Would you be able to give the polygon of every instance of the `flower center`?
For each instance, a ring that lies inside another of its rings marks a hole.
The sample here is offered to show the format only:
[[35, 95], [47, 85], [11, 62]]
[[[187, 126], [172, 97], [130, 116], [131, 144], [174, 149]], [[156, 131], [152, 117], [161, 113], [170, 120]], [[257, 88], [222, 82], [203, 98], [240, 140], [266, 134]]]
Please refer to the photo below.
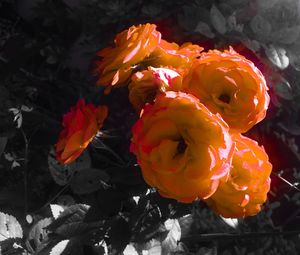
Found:
[[179, 154], [183, 154], [185, 151], [187, 147], [187, 144], [186, 144], [184, 139], [181, 137], [177, 146], [177, 155]]
[[222, 94], [217, 98], [224, 103], [229, 104], [230, 102], [230, 96], [227, 94]]

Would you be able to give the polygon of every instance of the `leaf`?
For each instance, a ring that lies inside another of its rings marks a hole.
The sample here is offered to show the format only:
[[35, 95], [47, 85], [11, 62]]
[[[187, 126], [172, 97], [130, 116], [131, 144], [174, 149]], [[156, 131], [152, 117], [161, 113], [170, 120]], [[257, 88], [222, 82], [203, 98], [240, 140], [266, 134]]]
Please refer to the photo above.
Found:
[[255, 40], [250, 40], [252, 39], [245, 38], [242, 42], [247, 48], [254, 52], [258, 52], [260, 50], [261, 46], [259, 42]]
[[221, 216], [220, 217], [222, 220], [223, 221], [229, 226], [235, 229], [237, 228], [239, 223], [238, 220], [239, 219], [233, 218], [225, 218]]
[[213, 5], [210, 11], [210, 19], [214, 28], [217, 29], [215, 30], [221, 34], [225, 34], [227, 30], [226, 25], [226, 20], [222, 13], [219, 10], [215, 5]]
[[7, 140], [7, 137], [0, 137], [0, 158], [5, 149], [7, 142], [8, 138]]
[[[35, 223], [30, 230], [28, 236], [27, 240], [32, 248], [34, 249], [32, 250], [41, 249], [41, 246], [43, 246], [42, 242], [48, 239], [48, 232], [46, 228], [47, 227], [51, 224], [52, 220], [51, 218], [45, 218]], [[33, 247], [31, 246], [34, 245]]]
[[47, 230], [52, 231], [56, 231], [56, 229], [63, 225], [65, 222], [75, 214], [75, 212], [59, 217], [53, 222], [48, 226], [47, 225]]
[[70, 240], [63, 240], [61, 241], [53, 247], [49, 255], [61, 255], [63, 253], [67, 246]]
[[159, 240], [153, 239], [151, 240], [147, 243], [146, 243], [145, 247], [142, 252], [142, 254], [153, 255], [165, 255], [162, 253], [162, 249], [161, 242], [157, 241]]
[[250, 22], [250, 26], [253, 32], [258, 38], [255, 39], [259, 39], [263, 40], [267, 39], [271, 32], [272, 28], [271, 24], [269, 23], [267, 19], [265, 19], [262, 15], [258, 14], [259, 15], [254, 16]]
[[16, 127], [19, 128], [22, 126], [23, 118], [22, 113], [19, 109], [15, 108], [11, 108], [7, 110], [11, 112], [12, 112], [14, 116], [13, 122], [14, 121], [16, 123]]
[[82, 169], [75, 173], [73, 177], [70, 182], [72, 191], [76, 194], [88, 194], [93, 192], [97, 190], [108, 182], [109, 178], [109, 176], [103, 171], [98, 169], [90, 168], [88, 169]]
[[73, 175], [74, 173], [75, 172], [71, 170], [69, 166], [65, 166], [60, 164], [55, 158], [54, 153], [53, 155], [49, 153], [48, 160], [49, 170], [51, 174], [54, 181], [59, 185], [63, 186], [67, 184]]
[[300, 33], [300, 27], [299, 25], [295, 25], [297, 26], [283, 28], [278, 30], [278, 28], [274, 34], [273, 32], [271, 39], [275, 42], [285, 44], [292, 44], [298, 40]]
[[72, 205], [64, 210], [54, 222], [53, 220], [53, 223], [47, 227], [47, 229], [54, 232], [58, 230], [57, 229], [63, 225], [68, 225], [66, 224], [81, 222], [84, 220], [85, 216], [88, 211], [90, 207], [90, 206], [83, 204], [74, 204], [76, 205]]
[[118, 252], [123, 251], [129, 242], [131, 237], [131, 233], [128, 222], [123, 218], [122, 217], [118, 217], [112, 222], [110, 231], [108, 232], [109, 237], [110, 245], [111, 243], [113, 249], [117, 250]]
[[203, 35], [209, 38], [214, 38], [215, 36], [213, 32], [212, 32], [210, 27], [207, 23], [200, 21], [197, 24], [195, 30], [194, 28], [194, 32], [198, 32]]
[[123, 252], [123, 255], [139, 255], [135, 248], [132, 244], [128, 244]]
[[292, 88], [290, 84], [287, 80], [282, 77], [280, 82], [277, 83], [274, 87], [275, 93], [280, 97], [286, 100], [292, 100], [294, 98], [294, 94]]
[[177, 244], [181, 237], [181, 229], [179, 223], [177, 219], [167, 219], [164, 224], [166, 229], [169, 231], [166, 237], [162, 242], [162, 254], [171, 254], [171, 253], [176, 251], [178, 244]]
[[244, 24], [237, 24], [236, 16], [236, 12], [233, 12], [227, 19], [228, 32], [231, 31], [243, 32], [244, 26]]
[[21, 107], [21, 111], [27, 112], [31, 112], [33, 109], [33, 107], [30, 107], [26, 105], [22, 105]]
[[0, 212], [0, 242], [10, 238], [21, 238], [23, 237], [23, 233], [21, 225], [19, 223], [15, 217], [4, 213]]
[[265, 48], [265, 52], [270, 61], [277, 67], [281, 69], [282, 70], [288, 67], [289, 63], [289, 59], [287, 55], [286, 56], [286, 51], [285, 49], [271, 44], [269, 47], [263, 47]]
[[291, 50], [289, 50], [288, 55], [290, 62], [290, 63], [292, 66], [296, 71], [300, 71], [300, 54], [299, 52], [295, 52]]
[[58, 218], [60, 214], [64, 211], [64, 207], [61, 206], [57, 204], [50, 204], [50, 208], [52, 213], [53, 218], [56, 219]]
[[89, 168], [91, 167], [91, 158], [89, 153], [86, 149], [76, 160], [69, 165], [73, 170], [77, 170]]
[[70, 206], [75, 204], [75, 201], [73, 197], [69, 195], [62, 195], [58, 197], [56, 202], [58, 203], [56, 204], [63, 206], [65, 208], [66, 206]]
[[71, 238], [73, 239], [69, 239], [63, 240], [54, 245], [49, 254], [50, 255], [83, 255], [83, 249], [81, 240], [78, 238]]
[[63, 211], [59, 216], [52, 224], [47, 227], [47, 229], [67, 239], [69, 239], [75, 236], [79, 236], [87, 233], [91, 230], [103, 225], [103, 222], [94, 222], [88, 223], [84, 222], [85, 218], [90, 206], [82, 204], [76, 204], [78, 205], [73, 205]]
[[70, 238], [78, 236], [81, 236], [86, 234], [91, 230], [99, 227], [104, 224], [98, 222], [94, 223], [76, 222], [72, 223], [64, 224], [63, 225], [56, 229], [55, 233], [66, 238]]
[[181, 233], [182, 237], [187, 236], [189, 233], [194, 220], [192, 215], [190, 214], [187, 215], [182, 217], [178, 219], [180, 225], [181, 231]]
[[54, 147], [52, 148], [49, 153], [48, 158], [48, 164], [50, 172], [55, 182], [59, 185], [63, 186], [67, 184], [74, 174], [75, 172], [80, 170], [81, 169], [89, 168], [91, 165], [91, 159], [89, 154], [88, 151], [84, 151], [79, 158], [78, 157], [75, 161], [68, 165], [63, 165], [61, 164], [56, 160]]

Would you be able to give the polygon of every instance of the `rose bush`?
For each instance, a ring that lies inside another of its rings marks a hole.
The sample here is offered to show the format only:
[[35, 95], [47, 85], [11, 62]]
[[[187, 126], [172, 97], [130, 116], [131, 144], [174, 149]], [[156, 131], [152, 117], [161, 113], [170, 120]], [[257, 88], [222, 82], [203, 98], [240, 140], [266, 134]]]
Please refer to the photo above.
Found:
[[57, 160], [63, 164], [68, 164], [75, 160], [87, 147], [102, 126], [105, 119], [106, 119], [108, 112], [108, 108], [105, 106], [100, 106], [96, 107], [92, 104], [86, 104], [83, 98], [77, 102], [75, 106], [71, 107], [70, 112], [66, 113], [63, 118], [63, 130], [60, 132], [57, 144], [56, 145], [56, 156]]
[[216, 50], [211, 50], [207, 53], [203, 53], [200, 59], [194, 61], [190, 71], [185, 77], [183, 81], [183, 91], [190, 93], [197, 97], [208, 109], [214, 113], [219, 113], [229, 126], [233, 132], [245, 132], [264, 118], [270, 101], [265, 80], [263, 75], [253, 63], [231, 49], [223, 52]]
[[155, 100], [154, 104], [149, 104], [145, 107], [141, 117], [132, 128], [133, 137], [132, 138], [131, 150], [136, 156], [146, 182], [152, 187], [156, 187], [161, 195], [167, 197], [176, 199], [182, 202], [191, 202], [197, 198], [208, 198], [215, 192], [221, 179], [226, 179], [229, 173], [231, 158], [234, 147], [230, 136], [228, 132], [228, 125], [217, 115], [213, 114], [193, 96], [180, 92], [167, 92], [164, 94], [159, 94]]
[[272, 166], [264, 149], [257, 144], [257, 142], [239, 134], [233, 135], [233, 141], [237, 144], [233, 155], [232, 164], [232, 169], [231, 169], [228, 181], [220, 185], [217, 190], [206, 202], [215, 212], [225, 217], [233, 218], [250, 216], [257, 214], [261, 209], [261, 205], [267, 200], [267, 193], [270, 188], [270, 177]]
[[[180, 45], [163, 40], [155, 25], [145, 24], [146, 25], [133, 26], [117, 35], [115, 40], [116, 48], [104, 48], [98, 54], [104, 58], [98, 62], [99, 84], [107, 86], [109, 90], [114, 86], [126, 85], [128, 81], [128, 99], [140, 116], [132, 128], [132, 136], [130, 150], [136, 157], [146, 183], [157, 189], [162, 196], [175, 199], [181, 202], [189, 203], [197, 199], [204, 199], [218, 213], [226, 217], [244, 217], [259, 212], [261, 204], [265, 202], [270, 185], [269, 177], [272, 166], [268, 161], [268, 156], [255, 142], [239, 134], [245, 132], [264, 118], [270, 101], [265, 80], [262, 74], [254, 64], [231, 48], [223, 52], [216, 50], [202, 52], [202, 47], [189, 43]], [[107, 108], [86, 105], [82, 99], [64, 118], [64, 129], [61, 133], [56, 147], [57, 159], [62, 163], [66, 164], [78, 157], [97, 133], [107, 115]]]

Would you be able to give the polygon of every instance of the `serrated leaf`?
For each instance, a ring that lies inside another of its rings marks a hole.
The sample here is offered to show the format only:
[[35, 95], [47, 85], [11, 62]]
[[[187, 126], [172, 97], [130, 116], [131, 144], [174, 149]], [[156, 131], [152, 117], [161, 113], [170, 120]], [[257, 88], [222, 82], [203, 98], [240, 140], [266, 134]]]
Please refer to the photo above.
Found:
[[51, 250], [49, 254], [50, 255], [83, 255], [83, 248], [82, 243], [80, 237], [76, 237], [74, 238], [63, 240], [57, 243]]
[[90, 168], [88, 169], [82, 169], [75, 173], [73, 177], [70, 182], [72, 191], [77, 194], [86, 194], [91, 193], [97, 190], [104, 185], [106, 185], [106, 183], [109, 179], [109, 176], [103, 171], [98, 169]]
[[50, 225], [49, 225], [47, 229], [55, 232], [60, 227], [63, 225], [70, 224], [68, 223], [82, 222], [84, 218], [90, 207], [90, 206], [83, 204], [74, 204], [76, 205], [72, 205], [64, 210], [54, 222]]
[[213, 5], [210, 11], [210, 19], [213, 26], [216, 30], [218, 32], [221, 34], [225, 34], [227, 30], [226, 25], [226, 20], [222, 13], [219, 10], [215, 5]]
[[209, 38], [214, 38], [215, 36], [210, 27], [207, 23], [200, 21], [197, 24], [195, 30], [194, 28], [194, 32], [197, 32]]
[[41, 249], [40, 245], [41, 247], [42, 242], [48, 239], [48, 232], [46, 228], [47, 227], [51, 224], [52, 220], [51, 218], [45, 218], [35, 223], [30, 230], [28, 236], [27, 240], [30, 242], [33, 241], [35, 247], [31, 247], [35, 250], [36, 249]]
[[7, 137], [0, 137], [0, 158], [5, 149], [7, 142], [8, 138], [7, 140]]
[[50, 208], [52, 213], [53, 218], [56, 219], [58, 218], [60, 214], [64, 211], [64, 207], [61, 206], [57, 204], [50, 204]]
[[239, 219], [233, 218], [225, 218], [221, 216], [220, 217], [224, 223], [225, 223], [229, 226], [235, 229], [237, 228], [239, 223], [238, 220]]
[[67, 246], [70, 240], [63, 240], [61, 241], [53, 247], [49, 255], [61, 255], [63, 253]]
[[135, 248], [132, 244], [128, 244], [124, 250], [123, 253], [123, 255], [139, 255]]
[[49, 153], [48, 158], [48, 164], [50, 172], [55, 182], [59, 185], [63, 186], [67, 184], [74, 174], [76, 172], [80, 170], [81, 169], [89, 168], [91, 165], [91, 159], [89, 154], [88, 151], [84, 151], [75, 161], [68, 165], [63, 165], [58, 162], [55, 157], [55, 153], [54, 148], [52, 148]]
[[19, 223], [15, 217], [4, 213], [0, 212], [0, 242], [10, 238], [21, 238], [23, 237], [23, 233], [21, 225]]
[[289, 63], [289, 59], [287, 55], [286, 56], [286, 51], [285, 49], [271, 44], [269, 47], [263, 47], [265, 48], [265, 52], [268, 58], [274, 65], [282, 70], [288, 67]]
[[176, 251], [178, 244], [179, 239], [180, 241], [181, 235], [181, 230], [180, 225], [177, 219], [167, 219], [164, 224], [166, 229], [169, 231], [166, 237], [162, 242], [162, 253], [167, 255], [172, 253]]

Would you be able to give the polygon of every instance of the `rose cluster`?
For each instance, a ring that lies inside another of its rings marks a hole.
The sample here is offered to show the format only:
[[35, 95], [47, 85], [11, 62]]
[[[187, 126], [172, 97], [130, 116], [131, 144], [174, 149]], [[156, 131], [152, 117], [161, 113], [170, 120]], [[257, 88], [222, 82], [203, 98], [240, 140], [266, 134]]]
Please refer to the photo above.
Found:
[[[155, 187], [162, 196], [175, 199], [181, 202], [189, 203], [197, 199], [202, 199], [216, 212], [225, 217], [243, 217], [256, 214], [261, 210], [261, 206], [266, 200], [270, 185], [270, 175], [272, 168], [266, 153], [256, 142], [242, 135], [265, 117], [269, 102], [268, 89], [263, 75], [253, 63], [230, 48], [224, 51], [214, 50], [204, 52], [202, 47], [191, 43], [180, 45], [165, 41], [152, 23], [130, 27], [116, 36], [113, 47], [103, 49], [97, 53], [101, 58], [96, 64], [96, 73], [99, 77], [97, 84], [106, 87], [105, 92], [109, 93], [112, 89], [128, 85], [129, 100], [140, 117], [132, 128], [132, 138], [130, 151], [135, 154], [145, 180], [150, 186]], [[107, 108], [103, 106], [96, 107], [81, 100], [64, 118], [64, 128], [56, 145], [57, 159], [64, 164], [74, 160], [82, 152], [97, 133], [107, 115]]]

